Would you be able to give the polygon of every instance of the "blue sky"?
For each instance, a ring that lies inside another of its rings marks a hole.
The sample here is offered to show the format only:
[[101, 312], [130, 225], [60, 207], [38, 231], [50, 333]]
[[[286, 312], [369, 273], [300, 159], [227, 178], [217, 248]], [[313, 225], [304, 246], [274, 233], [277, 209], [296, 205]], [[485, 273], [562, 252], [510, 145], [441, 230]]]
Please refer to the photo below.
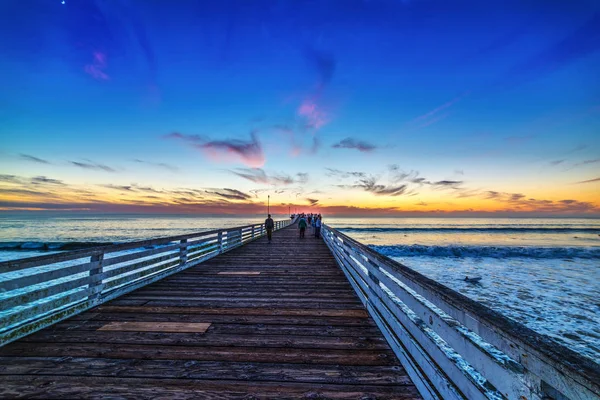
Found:
[[499, 2], [418, 0], [262, 1], [200, 1], [154, 2], [125, 0], [9, 0], [0, 3], [0, 140], [0, 209], [57, 209], [156, 212], [212, 212], [216, 210], [257, 211], [269, 193], [282, 208], [291, 204], [341, 214], [461, 214], [598, 215], [600, 182], [600, 2], [508, 1]]

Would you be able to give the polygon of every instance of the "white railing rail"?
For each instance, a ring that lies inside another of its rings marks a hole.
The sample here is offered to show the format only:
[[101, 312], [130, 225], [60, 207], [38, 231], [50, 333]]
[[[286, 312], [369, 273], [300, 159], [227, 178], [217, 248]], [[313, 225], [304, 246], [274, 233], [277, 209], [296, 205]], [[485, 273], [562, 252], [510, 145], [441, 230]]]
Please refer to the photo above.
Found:
[[[264, 223], [204, 232], [111, 245], [9, 261], [0, 263], [0, 346], [143, 286], [193, 266], [265, 235]], [[275, 231], [291, 224], [293, 220], [275, 221]]]
[[600, 369], [599, 365], [542, 335], [382, 255], [324, 224], [322, 236], [351, 284], [424, 397], [428, 399], [517, 399], [522, 400], [545, 399], [600, 400]]

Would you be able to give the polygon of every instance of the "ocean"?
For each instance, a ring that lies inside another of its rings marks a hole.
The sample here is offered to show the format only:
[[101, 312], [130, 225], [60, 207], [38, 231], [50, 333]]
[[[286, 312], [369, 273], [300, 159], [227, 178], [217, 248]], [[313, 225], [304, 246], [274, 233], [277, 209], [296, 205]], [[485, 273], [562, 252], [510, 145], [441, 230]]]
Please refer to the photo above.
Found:
[[[573, 219], [389, 218], [325, 218], [323, 222], [415, 270], [535, 330], [600, 363], [600, 274], [600, 219]], [[29, 257], [79, 246], [81, 242], [116, 243], [196, 232], [261, 222], [263, 218], [248, 216], [204, 217], [194, 216], [54, 214], [0, 214], [0, 261]], [[471, 284], [464, 281], [465, 276], [482, 278], [479, 284]], [[282, 220], [288, 216], [273, 216]]]

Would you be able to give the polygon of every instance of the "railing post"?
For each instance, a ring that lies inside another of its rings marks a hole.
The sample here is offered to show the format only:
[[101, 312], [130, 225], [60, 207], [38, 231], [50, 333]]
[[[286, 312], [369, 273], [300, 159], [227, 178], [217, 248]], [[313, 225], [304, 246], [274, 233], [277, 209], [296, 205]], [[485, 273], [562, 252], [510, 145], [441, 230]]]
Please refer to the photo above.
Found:
[[187, 243], [187, 239], [182, 239], [180, 242], [179, 256], [180, 260], [180, 266], [186, 265], [187, 261], [187, 251], [188, 247]]
[[[90, 283], [88, 284], [89, 289], [98, 288], [99, 290], [95, 293], [90, 293], [88, 297], [89, 300], [94, 300], [98, 299], [101, 293], [103, 280], [100, 275], [103, 273], [103, 265], [102, 267], [104, 255], [103, 253], [96, 255], [92, 255], [89, 262], [97, 262], [98, 264], [97, 266], [89, 271]], [[99, 280], [92, 281], [95, 277]]]
[[252, 229], [251, 238], [254, 239], [255, 235], [255, 225], [252, 225]]
[[221, 230], [218, 234], [218, 241], [219, 249], [219, 253], [223, 253], [223, 233]]

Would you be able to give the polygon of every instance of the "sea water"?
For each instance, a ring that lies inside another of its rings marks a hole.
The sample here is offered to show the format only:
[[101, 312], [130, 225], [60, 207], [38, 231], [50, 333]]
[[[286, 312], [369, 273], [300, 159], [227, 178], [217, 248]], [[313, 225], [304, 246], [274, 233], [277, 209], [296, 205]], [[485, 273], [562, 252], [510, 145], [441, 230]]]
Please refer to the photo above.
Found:
[[[389, 257], [539, 332], [600, 363], [600, 270], [600, 219], [548, 219], [368, 218], [329, 218], [325, 215], [324, 222]], [[263, 222], [264, 217], [254, 216], [201, 217], [197, 216], [90, 215], [45, 214], [0, 214], [0, 261], [29, 257], [59, 251], [67, 244], [77, 242], [106, 243], [120, 243], [151, 238], [171, 236]], [[483, 278], [477, 285], [463, 281], [466, 276]], [[275, 216], [276, 221], [288, 216]]]
[[[600, 258], [600, 220], [588, 219], [430, 219], [386, 218], [352, 219], [330, 218], [326, 223], [379, 252], [523, 324], [600, 363]], [[483, 278], [477, 285], [465, 282], [466, 276]]]

